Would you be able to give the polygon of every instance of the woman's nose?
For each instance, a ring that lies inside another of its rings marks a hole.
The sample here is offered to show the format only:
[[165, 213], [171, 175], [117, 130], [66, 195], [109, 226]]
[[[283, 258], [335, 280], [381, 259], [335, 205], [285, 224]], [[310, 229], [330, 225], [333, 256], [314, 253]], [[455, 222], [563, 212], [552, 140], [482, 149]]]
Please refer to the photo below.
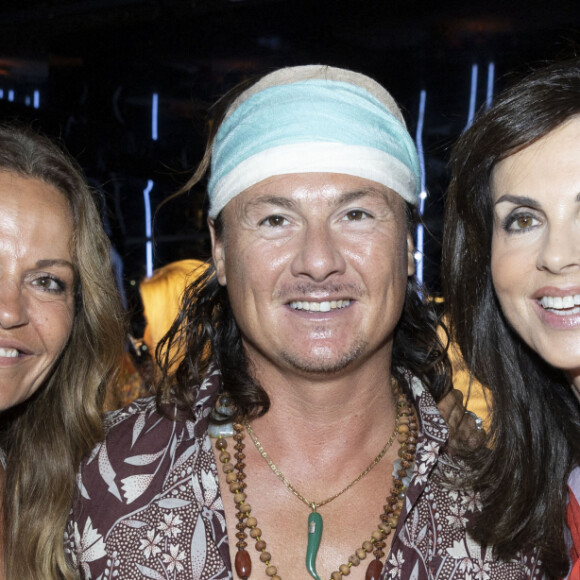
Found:
[[5, 329], [25, 325], [28, 321], [28, 315], [25, 297], [22, 294], [20, 286], [12, 281], [0, 279], [0, 327]]
[[541, 249], [538, 255], [537, 267], [557, 274], [580, 266], [580, 226], [576, 223], [567, 226], [560, 224], [556, 227], [552, 227], [547, 230]]

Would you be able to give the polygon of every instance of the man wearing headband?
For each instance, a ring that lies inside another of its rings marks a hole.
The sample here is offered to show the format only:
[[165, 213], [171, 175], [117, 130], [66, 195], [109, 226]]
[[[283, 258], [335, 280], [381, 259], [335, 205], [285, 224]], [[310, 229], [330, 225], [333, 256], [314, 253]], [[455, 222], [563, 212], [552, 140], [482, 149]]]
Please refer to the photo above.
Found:
[[213, 255], [210, 266], [186, 291], [180, 315], [167, 338], [163, 352], [189, 352], [182, 361], [161, 361], [168, 374], [155, 400], [141, 400], [112, 416], [108, 437], [83, 464], [66, 544], [72, 560], [85, 578], [225, 579], [236, 578], [395, 579], [542, 578], [534, 550], [506, 563], [468, 535], [469, 522], [479, 515], [478, 493], [461, 487], [459, 463], [445, 454], [449, 430], [434, 402], [450, 389], [448, 363], [438, 338], [436, 317], [421, 298], [415, 281], [411, 229], [420, 183], [417, 153], [397, 105], [383, 87], [363, 75], [330, 67], [310, 66], [276, 70], [245, 91], [230, 105], [209, 144], [205, 159], [188, 186], [194, 186], [211, 162], [208, 196]]

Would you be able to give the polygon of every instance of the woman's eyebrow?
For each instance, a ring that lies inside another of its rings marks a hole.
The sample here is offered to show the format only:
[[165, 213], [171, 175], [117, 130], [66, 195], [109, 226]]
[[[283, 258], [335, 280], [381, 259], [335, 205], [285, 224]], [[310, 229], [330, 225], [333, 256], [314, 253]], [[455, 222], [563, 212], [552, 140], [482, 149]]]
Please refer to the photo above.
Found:
[[61, 259], [43, 259], [36, 262], [36, 267], [41, 269], [44, 268], [48, 268], [54, 266], [63, 266], [69, 268], [74, 272], [74, 268], [72, 263], [70, 261]]
[[520, 196], [508, 194], [503, 194], [494, 202], [494, 206], [500, 203], [505, 202], [509, 202], [515, 205], [523, 205], [536, 208], [539, 208], [541, 205], [538, 201], [532, 198], [525, 196]]

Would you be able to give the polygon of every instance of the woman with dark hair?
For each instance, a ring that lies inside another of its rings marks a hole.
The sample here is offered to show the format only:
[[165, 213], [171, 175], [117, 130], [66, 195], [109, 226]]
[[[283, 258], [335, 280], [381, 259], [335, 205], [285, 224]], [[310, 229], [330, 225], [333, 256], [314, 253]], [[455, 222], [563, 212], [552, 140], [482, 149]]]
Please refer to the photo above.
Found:
[[553, 578], [567, 574], [570, 562], [564, 523], [568, 497], [566, 480], [580, 459], [580, 272], [580, 59], [540, 69], [506, 91], [491, 109], [481, 115], [456, 143], [452, 155], [452, 176], [447, 201], [443, 255], [444, 286], [451, 330], [475, 379], [488, 386], [493, 396], [489, 446], [466, 458], [472, 469], [473, 484], [480, 490], [483, 509], [471, 532], [478, 539], [494, 545], [499, 557], [510, 558], [526, 545], [537, 545], [544, 565]]
[[76, 577], [65, 561], [63, 542], [65, 523], [70, 507], [78, 463], [103, 436], [102, 408], [106, 385], [113, 379], [122, 352], [123, 316], [110, 262], [110, 246], [93, 196], [76, 164], [49, 140], [27, 129], [0, 127], [0, 460], [0, 505], [3, 570], [0, 576], [9, 580], [41, 580]]

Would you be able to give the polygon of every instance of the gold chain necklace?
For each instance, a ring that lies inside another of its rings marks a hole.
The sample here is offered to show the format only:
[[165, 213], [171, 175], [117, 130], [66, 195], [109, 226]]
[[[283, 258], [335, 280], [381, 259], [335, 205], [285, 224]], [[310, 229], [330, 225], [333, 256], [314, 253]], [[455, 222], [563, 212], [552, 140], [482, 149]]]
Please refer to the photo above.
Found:
[[[412, 405], [394, 380], [393, 391], [396, 402], [398, 430], [398, 440], [401, 446], [394, 466], [393, 485], [387, 497], [378, 527], [366, 541], [348, 558], [348, 562], [331, 574], [331, 580], [340, 580], [350, 572], [350, 568], [359, 565], [371, 552], [375, 558], [369, 563], [366, 574], [367, 579], [375, 580], [379, 578], [382, 568], [381, 560], [385, 554], [385, 539], [397, 527], [399, 516], [403, 507], [407, 483], [410, 478], [418, 436], [418, 422]], [[231, 456], [227, 449], [227, 442], [223, 435], [218, 435], [215, 446], [219, 453], [219, 460], [237, 508], [237, 551], [235, 559], [235, 569], [239, 578], [246, 580], [250, 578], [252, 568], [250, 554], [246, 551], [247, 543], [245, 530], [249, 530], [250, 537], [255, 540], [255, 548], [260, 554], [260, 559], [266, 566], [266, 573], [270, 580], [281, 580], [277, 573], [277, 568], [271, 562], [271, 555], [268, 551], [256, 518], [251, 515], [252, 507], [246, 500], [246, 484], [243, 424], [233, 423], [236, 462], [231, 462]], [[323, 534], [321, 524], [313, 535], [309, 526], [308, 550], [306, 556], [306, 568], [313, 578], [321, 580], [316, 571], [316, 551], [320, 541], [320, 537], [313, 543], [310, 537]], [[309, 525], [311, 516], [320, 516], [316, 511], [309, 515]], [[308, 507], [313, 506], [306, 500]]]
[[257, 438], [249, 422], [244, 422], [244, 426], [255, 446], [268, 465], [280, 481], [299, 499], [308, 506], [315, 512], [319, 508], [333, 501], [350, 489], [367, 475], [381, 460], [385, 455], [393, 443], [397, 434], [399, 423], [397, 416], [393, 431], [389, 439], [379, 453], [367, 467], [352, 481], [344, 488], [327, 499], [317, 502], [311, 501], [305, 498], [291, 483], [277, 467], [271, 459]]

